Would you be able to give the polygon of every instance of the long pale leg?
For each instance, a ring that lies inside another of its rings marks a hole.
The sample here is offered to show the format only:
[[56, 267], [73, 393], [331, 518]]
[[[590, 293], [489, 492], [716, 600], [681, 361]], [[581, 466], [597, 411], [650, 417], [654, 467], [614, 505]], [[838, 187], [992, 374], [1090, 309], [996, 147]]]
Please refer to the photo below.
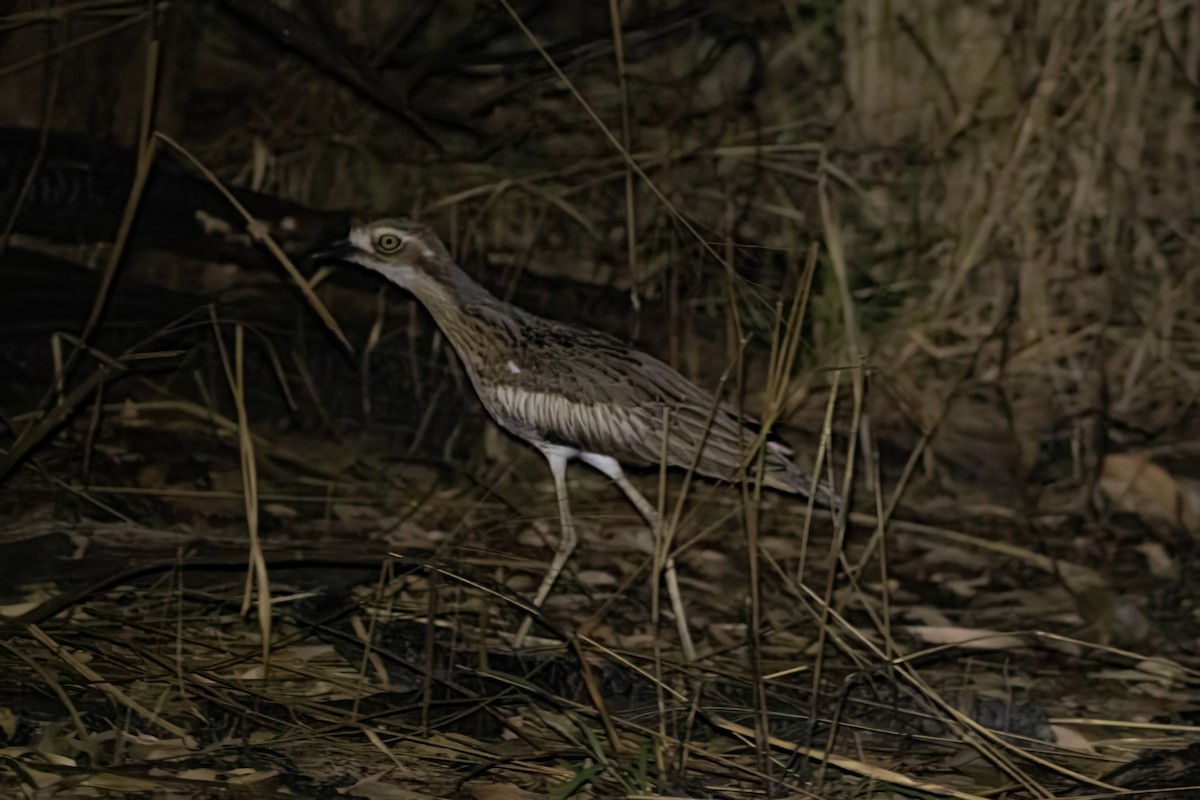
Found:
[[[561, 532], [561, 541], [550, 566], [536, 594], [532, 604], [535, 609], [540, 609], [577, 544], [577, 537], [569, 505], [566, 482], [566, 469], [569, 458], [562, 453], [552, 450], [543, 450], [553, 476], [559, 509]], [[534, 616], [530, 615], [523, 620], [514, 639], [513, 646], [520, 649], [532, 626]]]
[[[651, 528], [658, 546], [662, 546], [663, 532], [657, 510], [628, 480], [618, 462], [610, 457], [585, 453], [580, 455], [581, 460], [600, 471], [612, 479], [636, 508]], [[697, 658], [687, 621], [673, 559], [667, 553], [664, 565], [664, 576], [682, 647], [685, 657], [689, 662], [695, 662]]]

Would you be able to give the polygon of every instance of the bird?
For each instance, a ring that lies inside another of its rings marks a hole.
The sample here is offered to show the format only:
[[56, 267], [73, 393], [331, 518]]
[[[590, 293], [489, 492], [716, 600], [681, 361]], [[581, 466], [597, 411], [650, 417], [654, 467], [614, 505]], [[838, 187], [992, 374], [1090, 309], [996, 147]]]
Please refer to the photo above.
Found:
[[[495, 296], [460, 268], [432, 227], [409, 218], [391, 217], [352, 224], [348, 236], [311, 254], [311, 261], [348, 263], [370, 270], [410, 293], [424, 306], [454, 349], [485, 410], [501, 428], [540, 451], [553, 478], [560, 520], [561, 541], [531, 605], [539, 611], [578, 543], [566, 482], [567, 463], [577, 458], [614, 481], [654, 531], [660, 534], [657, 510], [629, 481], [623, 466], [666, 465], [694, 469], [698, 475], [729, 482], [747, 479], [747, 447], [762, 431], [758, 421], [696, 385], [666, 363], [603, 332], [542, 318]], [[794, 462], [792, 449], [775, 435], [766, 436], [760, 481], [765, 486], [832, 505], [838, 500], [826, 482], [813, 479]], [[696, 659], [670, 564], [666, 577], [686, 658]], [[520, 649], [534, 618], [527, 614], [512, 643]]]

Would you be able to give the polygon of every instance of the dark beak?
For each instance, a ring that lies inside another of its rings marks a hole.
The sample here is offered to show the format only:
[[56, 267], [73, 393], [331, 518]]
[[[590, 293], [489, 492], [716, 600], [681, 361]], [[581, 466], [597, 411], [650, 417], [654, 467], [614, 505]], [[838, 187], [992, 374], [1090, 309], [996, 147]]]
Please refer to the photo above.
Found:
[[358, 249], [346, 238], [317, 248], [308, 254], [306, 261], [311, 264], [317, 264], [333, 262], [346, 262]]

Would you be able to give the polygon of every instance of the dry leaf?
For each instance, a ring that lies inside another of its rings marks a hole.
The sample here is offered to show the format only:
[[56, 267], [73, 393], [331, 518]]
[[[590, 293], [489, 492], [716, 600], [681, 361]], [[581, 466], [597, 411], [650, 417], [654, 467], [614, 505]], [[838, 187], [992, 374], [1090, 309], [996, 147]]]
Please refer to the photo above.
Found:
[[26, 769], [30, 762], [30, 757], [35, 758], [41, 762], [63, 767], [69, 767], [73, 768], [79, 766], [74, 759], [59, 754], [30, 747], [20, 746], [0, 748], [0, 759], [10, 759], [14, 761], [20, 761]]
[[512, 783], [493, 783], [477, 781], [467, 784], [466, 788], [475, 800], [531, 800], [539, 796]]
[[1050, 725], [1051, 729], [1055, 737], [1055, 743], [1060, 747], [1078, 752], [1094, 753], [1095, 749], [1087, 738], [1077, 730], [1071, 727], [1062, 725]]
[[1151, 518], [1163, 520], [1173, 524], [1181, 524], [1179, 488], [1174, 478], [1162, 467], [1150, 461], [1146, 454], [1112, 454], [1105, 457], [1099, 488], [1117, 508]]
[[940, 610], [931, 606], [923, 605], [916, 605], [904, 610], [905, 617], [922, 623], [926, 626], [937, 627], [948, 627], [952, 625], [950, 619]]
[[1146, 559], [1151, 573], [1154, 577], [1172, 580], [1177, 580], [1179, 576], [1179, 568], [1175, 561], [1166, 551], [1162, 544], [1157, 542], [1144, 542], [1133, 548], [1142, 553]]
[[163, 777], [172, 776], [181, 780], [211, 782], [215, 782], [219, 780], [221, 776], [217, 771], [211, 768], [199, 768], [185, 769], [176, 773], [172, 773], [159, 768], [153, 768], [148, 771], [150, 775]]
[[389, 770], [382, 773], [365, 777], [352, 786], [338, 790], [339, 793], [349, 797], [357, 797], [370, 798], [374, 800], [428, 800], [428, 795], [422, 795], [407, 788], [385, 783], [381, 780], [393, 771]]
[[1024, 646], [1023, 640], [1010, 634], [984, 629], [975, 629], [956, 626], [910, 626], [909, 631], [922, 640], [934, 644], [951, 644], [970, 649], [993, 650], [1019, 648]]
[[150, 793], [163, 788], [162, 784], [134, 776], [99, 772], [91, 775], [78, 785], [126, 795], [145, 792]]
[[1165, 658], [1143, 660], [1136, 665], [1136, 669], [1144, 673], [1165, 679], [1174, 682], [1181, 682], [1188, 679], [1188, 671], [1178, 664]]
[[616, 586], [618, 582], [615, 576], [608, 572], [603, 570], [581, 570], [577, 576], [579, 584], [593, 590], [608, 587]]
[[280, 503], [267, 503], [262, 506], [264, 511], [279, 519], [296, 519], [299, 515], [298, 511], [293, 507]]
[[347, 503], [332, 503], [332, 512], [337, 519], [350, 522], [368, 520], [376, 520], [382, 516], [382, 512], [378, 509], [370, 506], [358, 505]]
[[976, 588], [985, 587], [991, 583], [991, 577], [987, 575], [983, 575], [976, 578], [965, 578], [947, 579], [942, 582], [942, 586], [947, 590], [962, 598], [971, 598], [977, 595]]
[[6, 740], [11, 740], [15, 735], [20, 718], [11, 708], [5, 707], [0, 707], [0, 731]]
[[238, 785], [248, 785], [271, 779], [278, 777], [280, 773], [276, 770], [261, 770], [250, 768], [240, 768], [230, 770], [228, 783]]

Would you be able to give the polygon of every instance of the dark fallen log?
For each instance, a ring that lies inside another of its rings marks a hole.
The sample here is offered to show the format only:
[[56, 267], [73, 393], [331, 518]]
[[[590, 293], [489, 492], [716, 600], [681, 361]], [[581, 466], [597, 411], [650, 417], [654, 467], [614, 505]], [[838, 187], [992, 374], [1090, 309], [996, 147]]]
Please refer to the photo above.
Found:
[[[91, 311], [100, 282], [100, 272], [65, 259], [10, 246], [0, 264], [0, 345], [17, 340], [42, 342], [46, 336], [55, 331], [78, 333]], [[106, 333], [113, 327], [129, 331], [138, 338], [192, 311], [205, 302], [205, 298], [133, 280], [121, 285], [111, 298]]]
[[[112, 143], [66, 134], [51, 134], [44, 156], [39, 160], [39, 130], [0, 128], [0, 221], [6, 223], [16, 210], [13, 231], [62, 242], [90, 242], [113, 241], [133, 182], [137, 155]], [[259, 266], [272, 260], [265, 250], [249, 238], [240, 215], [210, 182], [186, 172], [163, 147], [158, 156], [141, 202], [133, 232], [133, 242], [198, 258]], [[229, 187], [240, 203], [267, 227], [286, 253], [299, 256], [318, 243], [343, 235], [351, 217], [348, 213], [323, 211], [246, 189]], [[28, 191], [21, 195], [32, 170], [34, 175]]]

